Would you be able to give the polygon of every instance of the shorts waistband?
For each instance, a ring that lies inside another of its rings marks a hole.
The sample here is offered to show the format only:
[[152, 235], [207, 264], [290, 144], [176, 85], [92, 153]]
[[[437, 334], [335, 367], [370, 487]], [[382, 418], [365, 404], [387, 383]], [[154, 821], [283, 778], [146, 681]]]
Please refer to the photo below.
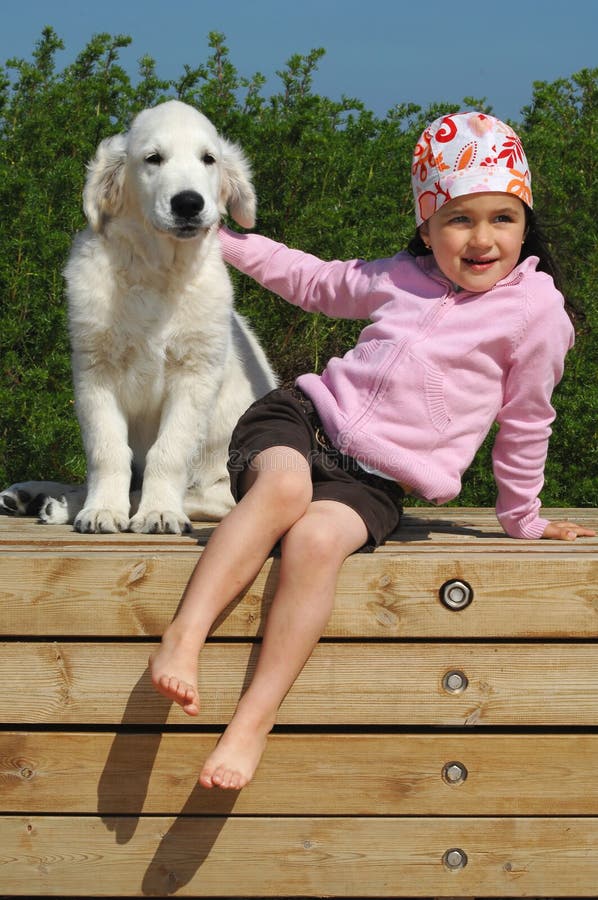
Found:
[[332, 455], [343, 461], [343, 468], [350, 470], [355, 477], [371, 486], [382, 488], [386, 493], [391, 493], [398, 504], [407, 494], [404, 486], [392, 479], [368, 471], [361, 466], [358, 460], [343, 453], [335, 447], [325, 430], [317, 411], [312, 401], [296, 384], [284, 388], [303, 408], [312, 426], [317, 443], [326, 454]]
[[293, 384], [285, 389], [303, 408], [313, 428], [317, 443], [323, 450], [337, 454], [340, 456], [346, 456], [334, 446], [325, 430], [318, 413], [311, 399], [297, 386]]

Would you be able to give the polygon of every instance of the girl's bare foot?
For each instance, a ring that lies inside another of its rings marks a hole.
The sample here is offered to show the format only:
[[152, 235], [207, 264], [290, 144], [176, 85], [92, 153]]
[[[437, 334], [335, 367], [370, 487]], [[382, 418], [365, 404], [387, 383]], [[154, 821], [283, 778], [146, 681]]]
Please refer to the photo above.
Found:
[[251, 781], [260, 761], [266, 745], [268, 735], [274, 723], [272, 719], [267, 725], [248, 725], [237, 712], [213, 751], [207, 759], [199, 776], [200, 784], [206, 788], [218, 787], [222, 789], [240, 790]]
[[198, 716], [200, 707], [197, 686], [197, 674], [198, 666], [197, 661], [198, 651], [195, 646], [190, 646], [185, 640], [170, 636], [166, 632], [158, 649], [149, 658], [149, 665], [152, 681], [157, 691], [169, 699], [179, 704], [189, 716]]

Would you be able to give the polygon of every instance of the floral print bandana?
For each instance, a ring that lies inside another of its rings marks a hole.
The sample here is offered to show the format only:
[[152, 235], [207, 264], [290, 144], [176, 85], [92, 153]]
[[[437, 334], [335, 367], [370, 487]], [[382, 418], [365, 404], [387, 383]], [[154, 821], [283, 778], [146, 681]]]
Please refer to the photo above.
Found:
[[415, 202], [416, 221], [418, 226], [432, 216], [440, 207], [453, 198], [479, 192], [503, 192], [515, 195], [532, 208], [531, 178], [527, 161], [520, 139], [509, 126], [492, 116], [476, 112], [466, 112], [439, 117], [425, 129], [415, 147], [412, 168], [412, 184]]

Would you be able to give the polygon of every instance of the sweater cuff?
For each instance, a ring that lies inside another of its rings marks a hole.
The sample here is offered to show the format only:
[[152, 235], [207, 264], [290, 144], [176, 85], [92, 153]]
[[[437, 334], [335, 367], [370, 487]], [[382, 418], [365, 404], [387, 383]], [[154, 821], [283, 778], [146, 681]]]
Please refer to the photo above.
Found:
[[231, 230], [225, 226], [221, 226], [218, 231], [218, 235], [220, 242], [224, 261], [238, 269], [244, 251], [243, 244], [247, 240], [247, 236]]
[[544, 531], [549, 523], [548, 519], [542, 518], [534, 514], [533, 516], [525, 518], [521, 520], [514, 520], [507, 515], [498, 516], [500, 523], [505, 531], [509, 536], [517, 539], [536, 540], [542, 538]]

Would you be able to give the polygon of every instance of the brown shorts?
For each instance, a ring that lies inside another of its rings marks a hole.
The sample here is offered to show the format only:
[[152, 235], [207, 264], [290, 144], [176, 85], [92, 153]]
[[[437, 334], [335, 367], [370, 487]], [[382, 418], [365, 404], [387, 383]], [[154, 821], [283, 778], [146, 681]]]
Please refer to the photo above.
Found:
[[310, 463], [313, 488], [313, 500], [334, 500], [349, 506], [362, 518], [369, 532], [370, 542], [362, 549], [372, 549], [382, 543], [399, 525], [402, 512], [403, 489], [394, 481], [366, 472], [354, 459], [341, 453], [330, 444], [312, 402], [297, 387], [287, 389], [276, 389], [253, 403], [238, 422], [231, 439], [228, 465], [233, 496], [237, 502], [243, 494], [239, 486], [240, 476], [259, 453], [273, 446], [287, 446], [301, 453]]

